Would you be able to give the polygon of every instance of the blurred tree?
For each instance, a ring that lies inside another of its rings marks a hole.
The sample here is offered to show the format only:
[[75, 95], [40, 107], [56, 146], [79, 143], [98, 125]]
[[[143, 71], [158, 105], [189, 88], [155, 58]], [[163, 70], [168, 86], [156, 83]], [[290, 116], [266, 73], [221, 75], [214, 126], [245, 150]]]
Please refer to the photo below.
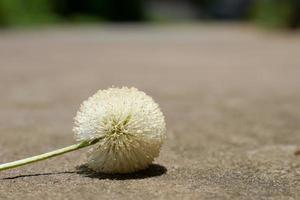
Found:
[[143, 0], [84, 0], [53, 0], [55, 6], [54, 10], [59, 14], [65, 17], [72, 18], [77, 15], [83, 15], [95, 17], [99, 19], [103, 19], [111, 21], [140, 21], [145, 19], [145, 12]]
[[92, 20], [127, 21], [140, 21], [145, 19], [145, 15], [144, 0], [25, 0], [0, 0], [0, 26], [28, 25], [35, 24], [47, 23], [58, 20], [74, 21], [83, 20], [81, 19]]
[[256, 0], [253, 12], [253, 16], [256, 22], [261, 25], [268, 27], [283, 28], [294, 28], [299, 27], [300, 19], [300, 0]]
[[[26, 25], [47, 23], [60, 20], [71, 21], [92, 21], [106, 20], [109, 21], [141, 21], [146, 19], [146, 3], [152, 0], [0, 0], [0, 26]], [[237, 20], [241, 20], [248, 19], [251, 12], [251, 17], [259, 24], [269, 27], [290, 28], [295, 28], [300, 26], [300, 0], [187, 0], [195, 5], [190, 7], [187, 12], [194, 12], [193, 17], [199, 12], [199, 18]], [[185, 0], [161, 0], [166, 4], [165, 9], [172, 9], [171, 4], [184, 5], [178, 3]], [[184, 8], [174, 6], [176, 12], [182, 11]]]
[[0, 0], [0, 25], [4, 26], [17, 25], [28, 25], [35, 24], [48, 23], [55, 20], [56, 16], [51, 12], [51, 5], [49, 1], [47, 0], [29, 0], [25, 1], [19, 0]]
[[226, 20], [239, 20], [244, 19], [248, 17], [253, 3], [253, 0], [192, 0], [192, 2], [196, 3], [199, 7], [200, 14], [199, 18], [208, 18]]
[[143, 0], [106, 0], [106, 8], [104, 13], [105, 17], [109, 19], [109, 20], [118, 21], [140, 21], [145, 19], [145, 13], [144, 9]]

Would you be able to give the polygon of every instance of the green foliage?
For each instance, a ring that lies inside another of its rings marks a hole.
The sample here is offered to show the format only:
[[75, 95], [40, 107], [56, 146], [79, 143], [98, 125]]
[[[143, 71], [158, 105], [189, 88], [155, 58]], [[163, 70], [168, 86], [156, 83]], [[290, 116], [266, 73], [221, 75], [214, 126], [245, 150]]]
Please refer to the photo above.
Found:
[[19, 0], [0, 0], [0, 25], [2, 26], [27, 25], [35, 24], [48, 23], [53, 21], [57, 18], [54, 16], [56, 15], [51, 12], [51, 5], [48, 0], [25, 0], [27, 1]]
[[[148, 19], [155, 19], [146, 15], [145, 8], [145, 0], [0, 0], [0, 27], [7, 26], [24, 26], [56, 22], [58, 21], [75, 22], [117, 21], [142, 21]], [[195, 9], [199, 9], [199, 16], [202, 20], [206, 18], [211, 19], [248, 20], [249, 9], [251, 12], [251, 18], [254, 19], [254, 22], [265, 27], [286, 28], [295, 28], [300, 26], [300, 0], [240, 0], [238, 4], [231, 4], [229, 0], [189, 0], [195, 5]], [[155, 21], [165, 21], [163, 18]]]
[[253, 12], [253, 17], [256, 22], [260, 25], [267, 27], [274, 28], [294, 28], [299, 25], [299, 11], [300, 13], [299, 5], [299, 1], [297, 0], [256, 0]]

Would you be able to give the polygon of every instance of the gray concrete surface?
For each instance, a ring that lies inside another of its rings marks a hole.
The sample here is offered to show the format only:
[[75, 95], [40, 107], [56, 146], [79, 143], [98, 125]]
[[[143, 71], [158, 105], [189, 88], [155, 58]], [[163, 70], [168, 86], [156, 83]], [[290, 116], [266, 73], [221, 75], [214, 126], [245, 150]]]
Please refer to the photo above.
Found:
[[46, 28], [42, 30], [19, 31], [1, 31], [0, 39], [0, 163], [6, 162], [62, 147], [73, 143], [72, 120], [81, 102], [98, 90], [112, 86], [133, 86], [145, 91], [155, 99], [161, 106], [166, 118], [168, 130], [168, 138], [159, 157], [149, 169], [132, 175], [116, 175], [94, 174], [84, 169], [85, 149], [46, 161], [0, 173], [0, 199], [189, 199], [300, 199], [300, 157], [293, 154], [300, 146], [300, 35], [296, 33], [273, 33], [239, 25], [200, 24], [198, 25], [162, 26], [90, 26]]

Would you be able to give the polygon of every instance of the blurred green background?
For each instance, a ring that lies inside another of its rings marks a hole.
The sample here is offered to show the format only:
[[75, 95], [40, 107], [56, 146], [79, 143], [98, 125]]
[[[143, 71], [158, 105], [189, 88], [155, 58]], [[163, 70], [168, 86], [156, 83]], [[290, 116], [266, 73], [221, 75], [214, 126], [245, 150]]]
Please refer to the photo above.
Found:
[[0, 28], [8, 27], [41, 25], [45, 24], [62, 23], [95, 22], [158, 22], [162, 21], [167, 22], [187, 21], [216, 20], [251, 22], [264, 27], [290, 29], [300, 28], [300, 0], [143, 0], [49, 0], [0, 0]]

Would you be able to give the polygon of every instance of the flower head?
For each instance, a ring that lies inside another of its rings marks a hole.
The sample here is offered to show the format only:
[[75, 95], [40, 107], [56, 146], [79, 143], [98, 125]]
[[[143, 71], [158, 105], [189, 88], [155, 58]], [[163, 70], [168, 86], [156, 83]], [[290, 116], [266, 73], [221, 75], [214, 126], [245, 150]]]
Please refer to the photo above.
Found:
[[75, 136], [78, 141], [90, 140], [92, 139], [101, 138], [99, 142], [91, 150], [87, 163], [88, 167], [97, 172], [114, 173], [128, 173], [147, 168], [159, 154], [160, 148], [165, 137], [166, 130], [164, 117], [158, 106], [151, 97], [140, 91], [135, 88], [121, 87], [123, 88], [110, 88], [106, 90], [100, 90], [86, 101], [83, 102], [75, 118], [75, 125], [73, 129]]

